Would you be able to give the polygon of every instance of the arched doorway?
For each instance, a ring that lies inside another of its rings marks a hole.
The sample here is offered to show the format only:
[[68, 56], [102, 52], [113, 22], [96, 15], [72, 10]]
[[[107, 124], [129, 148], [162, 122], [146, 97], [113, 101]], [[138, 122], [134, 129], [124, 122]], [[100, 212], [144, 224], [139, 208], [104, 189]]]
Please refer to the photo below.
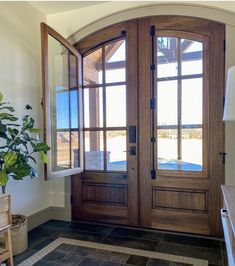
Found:
[[224, 69], [224, 25], [203, 19], [177, 16], [158, 16], [119, 23], [94, 33], [79, 42], [75, 47], [82, 55], [83, 77], [84, 133], [83, 144], [84, 172], [72, 177], [73, 210], [73, 218], [142, 226], [177, 231], [214, 235], [220, 235], [220, 186], [224, 181], [224, 166], [220, 154], [224, 149], [224, 132], [222, 119], [223, 103]]

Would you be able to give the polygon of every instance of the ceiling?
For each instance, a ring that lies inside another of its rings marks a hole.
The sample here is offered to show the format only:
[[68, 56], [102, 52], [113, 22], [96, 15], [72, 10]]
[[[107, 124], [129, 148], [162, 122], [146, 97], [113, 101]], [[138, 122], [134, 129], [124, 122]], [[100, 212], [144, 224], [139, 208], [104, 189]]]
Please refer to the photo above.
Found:
[[149, 5], [154, 3], [161, 3], [161, 4], [165, 2], [172, 3], [185, 3], [195, 4], [222, 9], [229, 12], [235, 13], [235, 1], [197, 1], [180, 0], [182, 1], [174, 0], [169, 0], [161, 1], [163, 0], [141, 1], [124, 1], [126, 0], [118, 1], [98, 1], [100, 0], [92, 1], [58, 1], [54, 0], [56, 1], [29, 1], [29, 3], [46, 15], [50, 15], [63, 12], [70, 11], [76, 9], [81, 9], [83, 8], [101, 4], [106, 3], [113, 4], [110, 2], [123, 2], [124, 7], [125, 6], [125, 2], [136, 2], [136, 3], [144, 5], [144, 4]]
[[108, 1], [29, 1], [31, 5], [32, 5], [46, 15], [50, 15], [63, 12], [69, 11], [74, 9], [78, 9], [90, 6], [101, 4], [106, 2]]

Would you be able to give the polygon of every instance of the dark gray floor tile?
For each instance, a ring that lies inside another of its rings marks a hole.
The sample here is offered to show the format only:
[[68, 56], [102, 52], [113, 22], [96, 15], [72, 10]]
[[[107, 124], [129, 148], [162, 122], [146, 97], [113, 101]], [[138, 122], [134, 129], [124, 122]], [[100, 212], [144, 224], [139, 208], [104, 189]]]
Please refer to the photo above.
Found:
[[115, 227], [103, 225], [91, 224], [83, 222], [77, 222], [73, 221], [69, 226], [69, 228], [71, 228], [75, 230], [82, 231], [97, 233], [103, 234], [105, 235], [111, 232], [114, 228]]
[[127, 261], [126, 262], [127, 264], [141, 266], [146, 266], [149, 260], [149, 258], [147, 257], [141, 256], [131, 255]]
[[102, 240], [102, 243], [107, 244], [115, 245], [120, 246], [133, 248], [147, 250], [154, 251], [156, 248], [158, 244], [158, 241], [152, 242], [154, 241], [144, 240], [140, 240], [127, 237], [117, 237], [109, 236]]
[[36, 266], [53, 266], [56, 265], [52, 262], [47, 262], [43, 260], [41, 260], [37, 262], [33, 265]]
[[123, 266], [123, 264], [121, 263], [110, 261], [103, 261], [105, 262], [101, 262], [100, 266]]
[[111, 251], [102, 250], [98, 249], [93, 249], [93, 251], [89, 253], [88, 257], [98, 259], [104, 260], [108, 260], [110, 256], [111, 252]]
[[165, 234], [163, 237], [162, 241], [170, 243], [182, 244], [186, 245], [202, 247], [214, 249], [221, 249], [221, 241], [219, 240], [215, 240], [203, 238], [188, 236], [179, 235], [171, 234]]
[[74, 239], [84, 240], [89, 241], [99, 242], [103, 237], [104, 239], [104, 235], [96, 233], [81, 232], [76, 230], [70, 229], [66, 230], [64, 230], [60, 232], [58, 236], [61, 237], [69, 238]]
[[49, 220], [49, 221], [43, 224], [43, 226], [59, 227], [62, 228], [68, 227], [70, 224], [70, 222], [58, 220]]
[[51, 252], [42, 258], [42, 260], [48, 262], [53, 263], [51, 262], [56, 263], [62, 259], [65, 255], [65, 254], [54, 251]]
[[27, 249], [26, 251], [16, 256], [14, 256], [14, 264], [17, 265], [24, 261], [25, 260], [29, 257], [33, 255], [37, 252], [37, 250]]
[[117, 262], [121, 263], [125, 263], [128, 259], [130, 255], [128, 254], [121, 253], [117, 252], [111, 252], [110, 256], [108, 260]]
[[96, 266], [100, 265], [103, 261], [98, 259], [90, 258], [85, 258], [85, 259], [81, 261], [78, 265], [81, 266]]
[[93, 252], [89, 253], [88, 256], [89, 257], [104, 260], [110, 261], [114, 261], [120, 263], [125, 263], [129, 257], [130, 255], [122, 253], [109, 251], [104, 250], [94, 249]]
[[171, 264], [171, 262], [166, 260], [156, 259], [150, 259], [149, 264], [148, 262], [148, 266], [170, 266]]
[[28, 233], [28, 236], [32, 238], [33, 237], [47, 237], [51, 235], [60, 231], [61, 229], [61, 228], [50, 226], [50, 227], [45, 225], [44, 223], [43, 225], [41, 225], [36, 228], [35, 228]]
[[46, 238], [39, 242], [31, 246], [31, 249], [38, 250], [42, 249], [43, 248], [55, 240], [54, 238], [48, 237], [50, 238]]
[[221, 266], [222, 264], [222, 255], [221, 251], [213, 249], [202, 248], [200, 247], [195, 247], [184, 245], [178, 244], [174, 244], [163, 242], [161, 242], [158, 247], [156, 251], [171, 254], [197, 258], [208, 260], [209, 263]]
[[78, 254], [72, 253], [73, 254], [69, 253], [71, 254], [66, 254], [63, 258], [56, 262], [58, 263], [55, 264], [60, 265], [67, 265], [74, 266], [79, 265], [79, 264], [84, 258], [84, 257]]
[[123, 228], [116, 228], [112, 231], [111, 236], [118, 236], [134, 238], [148, 240], [157, 241], [161, 239], [163, 235], [163, 233], [157, 232], [153, 232], [142, 230], [131, 229]]
[[55, 251], [66, 254], [72, 254], [70, 253], [74, 254], [74, 253], [79, 255], [82, 256], [86, 256], [90, 253], [94, 251], [93, 250], [92, 248], [82, 247], [76, 245], [66, 244], [62, 244], [58, 246], [55, 250]]
[[44, 237], [38, 236], [32, 236], [28, 235], [28, 248], [31, 248], [33, 246], [46, 239], [48, 237], [42, 236]]

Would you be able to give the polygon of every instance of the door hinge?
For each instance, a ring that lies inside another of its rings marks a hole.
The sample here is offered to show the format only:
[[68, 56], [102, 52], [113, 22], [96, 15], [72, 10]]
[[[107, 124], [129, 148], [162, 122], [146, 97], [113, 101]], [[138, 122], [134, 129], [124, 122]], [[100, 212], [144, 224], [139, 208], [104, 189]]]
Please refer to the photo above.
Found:
[[41, 98], [41, 103], [40, 103], [43, 110], [43, 98]]
[[223, 100], [223, 110], [225, 106], [225, 103], [226, 97], [224, 95]]
[[151, 141], [152, 143], [156, 142], [156, 138], [155, 137], [151, 137]]
[[151, 170], [151, 177], [152, 179], [156, 179], [156, 171], [155, 170]]
[[150, 99], [150, 109], [155, 109], [156, 105], [156, 103], [155, 99]]
[[223, 45], [224, 45], [223, 50], [224, 48], [224, 52], [226, 52], [226, 40], [224, 40]]
[[155, 36], [155, 34], [156, 30], [154, 25], [152, 25], [150, 29], [150, 36], [153, 36], [151, 37]]
[[153, 65], [150, 65], [150, 70], [153, 71], [155, 70], [155, 64], [151, 64]]

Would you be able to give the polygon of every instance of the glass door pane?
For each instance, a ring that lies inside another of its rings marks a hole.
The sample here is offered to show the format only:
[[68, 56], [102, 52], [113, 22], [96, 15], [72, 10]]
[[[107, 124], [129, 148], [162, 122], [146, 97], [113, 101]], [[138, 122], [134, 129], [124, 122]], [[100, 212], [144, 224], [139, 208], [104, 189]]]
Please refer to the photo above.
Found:
[[203, 45], [201, 42], [173, 37], [157, 37], [157, 129], [157, 155], [158, 159], [157, 166], [158, 170], [203, 171], [203, 79]]

